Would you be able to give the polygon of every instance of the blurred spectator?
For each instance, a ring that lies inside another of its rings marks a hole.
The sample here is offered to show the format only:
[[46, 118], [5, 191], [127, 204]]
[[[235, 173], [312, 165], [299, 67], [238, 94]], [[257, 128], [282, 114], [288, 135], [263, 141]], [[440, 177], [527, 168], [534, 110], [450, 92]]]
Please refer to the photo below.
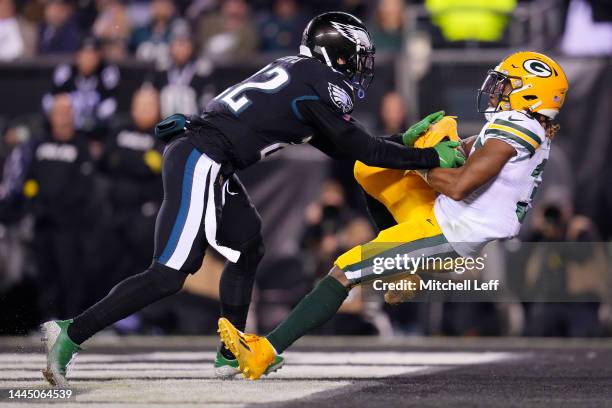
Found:
[[160, 119], [160, 109], [158, 92], [151, 86], [142, 88], [135, 92], [132, 99], [131, 118], [129, 122], [108, 138], [100, 162], [100, 168], [103, 174], [107, 175], [110, 184], [107, 196], [110, 200], [111, 210], [112, 247], [116, 248], [117, 253], [113, 258], [115, 262], [111, 276], [105, 276], [113, 284], [128, 276], [139, 272], [148, 266], [152, 257], [155, 220], [163, 195], [161, 175], [162, 145], [153, 135], [153, 128]]
[[74, 5], [71, 0], [47, 0], [44, 10], [44, 22], [40, 29], [38, 40], [38, 52], [41, 54], [53, 54], [72, 53], [78, 49], [81, 36], [77, 20], [74, 13]]
[[45, 4], [44, 0], [28, 0], [24, 2], [17, 2], [19, 13], [23, 18], [37, 26], [37, 29], [44, 21], [45, 15]]
[[8, 61], [23, 57], [30, 57], [34, 55], [36, 51], [37, 34], [36, 29], [33, 25], [16, 14], [15, 4], [14, 0], [0, 0], [0, 61]]
[[305, 215], [306, 227], [302, 240], [302, 247], [310, 252], [315, 263], [314, 270], [314, 276], [318, 278], [327, 274], [336, 257], [356, 245], [366, 242], [373, 237], [373, 232], [368, 221], [362, 217], [357, 216], [347, 204], [342, 186], [336, 180], [329, 180], [323, 185], [319, 199], [307, 207]]
[[261, 46], [261, 50], [267, 52], [295, 52], [298, 48], [301, 41], [302, 32], [307, 22], [307, 18], [300, 11], [300, 7], [296, 0], [275, 0], [272, 13], [268, 14], [263, 18], [260, 26]]
[[597, 243], [600, 239], [594, 226], [588, 218], [574, 215], [569, 194], [562, 187], [550, 187], [542, 199], [539, 207], [534, 209], [534, 233], [529, 241], [538, 242], [528, 259], [525, 278], [533, 299], [542, 299], [541, 303], [527, 304], [526, 323], [525, 333], [530, 336], [556, 336], [587, 337], [600, 335], [600, 328], [598, 319], [599, 299], [608, 297], [606, 277], [607, 269], [603, 249]]
[[403, 97], [397, 92], [393, 91], [384, 95], [380, 107], [380, 113], [379, 111], [380, 118], [379, 133], [385, 135], [392, 135], [406, 130], [406, 108]]
[[77, 129], [85, 132], [90, 136], [99, 139], [104, 136], [108, 120], [112, 118], [116, 111], [117, 107], [116, 93], [120, 77], [119, 69], [114, 65], [105, 63], [102, 58], [100, 44], [96, 39], [89, 37], [83, 41], [73, 64], [64, 64], [57, 67], [54, 72], [52, 87], [49, 93], [45, 94], [42, 101], [44, 110], [48, 113], [54, 96], [61, 93], [70, 93], [75, 114], [75, 125]]
[[154, 62], [159, 66], [163, 66], [167, 64], [168, 56], [168, 44], [173, 22], [176, 15], [176, 10], [175, 3], [171, 0], [152, 0], [150, 5], [151, 21], [148, 25], [137, 29], [133, 32], [130, 42], [130, 50], [136, 54], [136, 58], [147, 61]]
[[207, 82], [206, 77], [212, 72], [212, 64], [206, 60], [196, 58], [195, 51], [190, 29], [186, 22], [173, 27], [170, 45], [171, 66], [166, 70], [160, 71], [155, 75], [154, 84], [160, 93], [161, 107], [161, 116], [165, 117], [178, 112], [185, 114], [197, 114], [207, 102], [206, 97], [211, 98], [215, 95], [215, 89], [212, 84], [206, 89]]
[[49, 130], [34, 147], [32, 159], [27, 175], [23, 190], [30, 211], [35, 219], [33, 244], [38, 273], [38, 282], [40, 290], [40, 306], [45, 318], [70, 316], [81, 311], [87, 280], [87, 271], [82, 268], [84, 260], [84, 246], [87, 241], [87, 227], [91, 220], [91, 200], [93, 168], [84, 139], [77, 135], [74, 120], [71, 98], [69, 94], [59, 94], [52, 99], [49, 114]]
[[[354, 213], [347, 204], [342, 186], [336, 180], [327, 180], [323, 186], [319, 200], [307, 206], [305, 216], [307, 225], [302, 240], [302, 245], [307, 254], [305, 264], [312, 268], [310, 275], [315, 281], [326, 275], [338, 256], [356, 245], [364, 243], [373, 238], [373, 231], [368, 221]], [[355, 335], [388, 334], [391, 328], [389, 320], [382, 312], [380, 303], [372, 302], [364, 302], [362, 294], [358, 291], [344, 302], [337, 315], [320, 330], [322, 333], [340, 335]]]
[[403, 0], [379, 0], [376, 12], [376, 19], [369, 29], [377, 51], [381, 51], [396, 52], [401, 50], [402, 44], [404, 17], [404, 9], [405, 5]]
[[204, 55], [214, 60], [222, 60], [230, 58], [244, 58], [250, 56], [256, 51], [258, 44], [258, 35], [256, 27], [251, 20], [249, 6], [245, 0], [223, 0], [221, 6], [220, 12], [203, 16], [199, 22], [198, 41], [201, 46], [201, 50]]
[[131, 27], [126, 7], [122, 0], [97, 0], [98, 14], [92, 28], [92, 32], [95, 37], [99, 38], [102, 43], [103, 54], [106, 60], [115, 61], [125, 58], [127, 55], [127, 45], [130, 37]]
[[30, 132], [24, 125], [16, 124], [8, 127], [3, 136], [0, 146], [0, 223], [5, 224], [11, 224], [20, 220], [23, 214], [22, 201], [23, 198], [22, 191], [24, 180], [32, 155], [30, 143]]
[[216, 8], [218, 1], [216, 0], [193, 0], [189, 5], [185, 11], [184, 16], [191, 22], [196, 21], [202, 14], [210, 12]]
[[565, 31], [562, 38], [561, 47], [564, 52], [569, 55], [582, 56], [612, 55], [612, 8], [610, 2], [600, 1], [571, 0], [567, 15]]
[[27, 224], [24, 220], [23, 196], [22, 192], [26, 174], [32, 156], [29, 141], [30, 134], [25, 126], [15, 123], [8, 127], [0, 143], [0, 292], [18, 282], [23, 278], [27, 263], [27, 255], [25, 251], [24, 241], [27, 235]]

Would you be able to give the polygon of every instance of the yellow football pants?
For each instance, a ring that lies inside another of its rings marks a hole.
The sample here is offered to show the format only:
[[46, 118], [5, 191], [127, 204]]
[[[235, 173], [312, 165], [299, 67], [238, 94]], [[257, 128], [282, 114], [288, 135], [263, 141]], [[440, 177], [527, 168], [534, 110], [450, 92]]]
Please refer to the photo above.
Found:
[[[374, 257], [391, 257], [397, 254], [408, 254], [408, 256], [428, 256], [454, 253], [441, 231], [433, 210], [436, 193], [420, 176], [410, 171], [371, 167], [357, 161], [354, 168], [354, 177], [366, 193], [383, 204], [395, 219], [397, 225], [381, 231], [375, 239], [363, 245], [356, 246], [336, 259], [335, 265], [344, 270], [349, 281], [357, 283], [374, 276], [372, 270]], [[415, 147], [430, 147], [445, 139], [458, 140], [455, 119], [447, 117], [432, 126], [428, 132], [416, 141]]]

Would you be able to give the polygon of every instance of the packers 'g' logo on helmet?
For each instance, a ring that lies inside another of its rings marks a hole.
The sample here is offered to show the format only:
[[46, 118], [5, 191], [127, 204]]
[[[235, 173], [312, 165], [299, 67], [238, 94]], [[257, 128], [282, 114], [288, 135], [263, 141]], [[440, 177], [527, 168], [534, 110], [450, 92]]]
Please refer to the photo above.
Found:
[[543, 78], [551, 76], [553, 72], [551, 68], [544, 62], [536, 59], [528, 59], [523, 64], [524, 69], [528, 72], [539, 77], [543, 77]]
[[[568, 87], [568, 82], [562, 67], [555, 61], [546, 55], [534, 52], [518, 52], [507, 57], [494, 69], [489, 71], [483, 85], [478, 91], [479, 112], [491, 112], [499, 110], [522, 110], [543, 115], [553, 120], [563, 104]], [[511, 88], [508, 93], [508, 84]], [[487, 95], [486, 99], [481, 97]], [[496, 106], [491, 106], [492, 102]]]

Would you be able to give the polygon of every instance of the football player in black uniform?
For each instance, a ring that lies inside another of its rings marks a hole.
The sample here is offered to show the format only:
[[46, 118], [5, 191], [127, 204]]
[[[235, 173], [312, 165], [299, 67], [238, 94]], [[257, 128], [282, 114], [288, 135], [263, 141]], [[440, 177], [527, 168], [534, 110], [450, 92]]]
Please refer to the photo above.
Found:
[[[404, 146], [402, 134], [386, 139], [371, 137], [351, 116], [356, 94], [363, 96], [373, 78], [375, 50], [368, 31], [360, 20], [346, 13], [332, 12], [315, 17], [305, 29], [299, 55], [280, 58], [245, 80], [227, 89], [210, 102], [201, 117], [185, 121], [183, 117], [175, 116], [161, 122], [157, 127], [162, 138], [169, 134], [163, 165], [164, 200], [157, 219], [153, 262], [146, 271], [120, 282], [106, 297], [74, 319], [43, 323], [43, 330], [46, 334], [47, 364], [44, 374], [49, 383], [63, 385], [66, 381], [66, 367], [84, 341], [100, 330], [156, 301], [179, 291], [189, 273], [195, 273], [201, 266], [208, 244], [229, 261], [221, 279], [222, 315], [240, 326], [244, 326], [255, 270], [263, 254], [260, 218], [235, 172], [288, 145], [308, 142], [333, 157], [348, 157], [374, 166], [403, 169], [417, 169], [460, 165], [464, 159], [455, 149], [457, 142], [443, 142], [433, 148], [417, 149]], [[275, 359], [270, 369], [283, 363]]]

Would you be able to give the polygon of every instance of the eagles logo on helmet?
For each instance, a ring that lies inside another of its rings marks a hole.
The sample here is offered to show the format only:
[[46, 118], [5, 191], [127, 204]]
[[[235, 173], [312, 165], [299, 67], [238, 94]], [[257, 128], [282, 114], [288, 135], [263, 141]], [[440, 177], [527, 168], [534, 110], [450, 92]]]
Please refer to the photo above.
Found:
[[338, 12], [330, 12], [319, 15], [311, 20], [304, 31], [300, 48], [300, 54], [318, 59], [333, 69], [343, 74], [357, 89], [358, 96], [363, 98], [367, 89], [373, 80], [374, 72], [374, 64], [375, 46], [365, 25], [357, 18], [348, 13]]

